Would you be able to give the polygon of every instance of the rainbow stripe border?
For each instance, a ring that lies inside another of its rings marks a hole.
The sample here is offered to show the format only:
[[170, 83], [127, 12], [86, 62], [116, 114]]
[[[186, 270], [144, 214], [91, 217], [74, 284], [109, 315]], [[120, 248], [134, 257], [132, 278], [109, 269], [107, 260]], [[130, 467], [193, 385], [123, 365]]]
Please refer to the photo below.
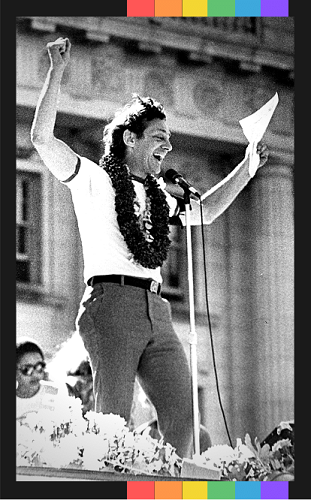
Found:
[[289, 0], [168, 0], [127, 0], [127, 17], [163, 17], [167, 16], [176, 17], [186, 17], [190, 16], [195, 17], [215, 17], [219, 16], [240, 17], [248, 16], [261, 17], [289, 17]]
[[181, 500], [188, 499], [229, 499], [233, 500], [240, 499], [282, 499], [287, 500], [289, 497], [289, 483], [286, 481], [268, 481], [264, 482], [234, 481], [127, 481], [127, 499], [137, 500], [140, 499], [148, 500], [169, 499], [177, 499]]

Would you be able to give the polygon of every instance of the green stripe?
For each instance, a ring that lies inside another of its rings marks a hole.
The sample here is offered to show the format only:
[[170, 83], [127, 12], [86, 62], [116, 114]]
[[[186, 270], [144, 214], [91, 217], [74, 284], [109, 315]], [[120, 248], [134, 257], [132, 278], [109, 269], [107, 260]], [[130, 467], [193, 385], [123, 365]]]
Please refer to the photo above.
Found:
[[221, 16], [225, 17], [227, 16], [234, 17], [235, 15], [235, 0], [207, 0], [207, 5], [208, 9], [207, 13], [208, 17], [212, 16], [213, 17]]

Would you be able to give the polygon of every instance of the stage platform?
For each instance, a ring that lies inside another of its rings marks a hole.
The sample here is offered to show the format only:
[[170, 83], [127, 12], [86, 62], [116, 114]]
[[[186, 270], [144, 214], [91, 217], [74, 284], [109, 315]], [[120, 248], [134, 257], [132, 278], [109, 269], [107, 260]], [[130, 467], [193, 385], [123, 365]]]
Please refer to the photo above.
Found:
[[188, 472], [189, 477], [184, 476], [180, 477], [176, 477], [157, 475], [132, 474], [126, 473], [120, 473], [112, 471], [94, 471], [78, 469], [59, 469], [47, 467], [30, 467], [22, 466], [16, 468], [16, 481], [195, 481], [199, 479], [204, 480], [219, 480], [219, 472], [207, 469], [202, 472], [202, 468], [188, 469], [184, 472]]

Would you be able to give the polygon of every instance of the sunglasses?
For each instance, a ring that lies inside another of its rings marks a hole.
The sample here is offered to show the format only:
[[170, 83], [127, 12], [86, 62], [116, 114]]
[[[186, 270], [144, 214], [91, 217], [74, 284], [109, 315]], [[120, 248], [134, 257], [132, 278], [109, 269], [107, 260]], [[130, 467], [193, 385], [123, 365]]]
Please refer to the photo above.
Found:
[[31, 376], [34, 372], [35, 371], [38, 373], [42, 373], [44, 370], [46, 366], [46, 363], [43, 361], [39, 361], [41, 362], [38, 362], [34, 365], [30, 364], [23, 366], [25, 367], [20, 367], [18, 368], [21, 373], [25, 376]]

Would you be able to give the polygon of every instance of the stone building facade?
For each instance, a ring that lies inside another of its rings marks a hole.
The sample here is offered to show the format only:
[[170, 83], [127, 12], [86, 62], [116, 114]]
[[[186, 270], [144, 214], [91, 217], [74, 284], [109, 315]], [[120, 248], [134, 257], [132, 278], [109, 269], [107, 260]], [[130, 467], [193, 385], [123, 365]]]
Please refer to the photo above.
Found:
[[[112, 114], [135, 93], [150, 95], [164, 103], [171, 129], [173, 150], [165, 161], [165, 169], [175, 168], [203, 192], [225, 177], [243, 157], [247, 143], [238, 121], [252, 113], [278, 92], [279, 104], [264, 137], [270, 151], [269, 163], [256, 174], [227, 211], [211, 225], [204, 228], [206, 269], [204, 265], [201, 227], [193, 228], [192, 233], [198, 365], [199, 398], [202, 421], [208, 429], [215, 444], [228, 442], [218, 396], [212, 353], [214, 349], [220, 396], [233, 442], [247, 432], [262, 439], [281, 421], [293, 418], [294, 408], [294, 225], [293, 210], [294, 132], [294, 71], [293, 52], [294, 27], [292, 18], [202, 18], [17, 17], [17, 336], [28, 335], [40, 341], [49, 357], [74, 330], [74, 321], [84, 288], [81, 246], [69, 190], [52, 176], [43, 165], [30, 142], [30, 129], [35, 107], [49, 66], [45, 44], [61, 36], [68, 36], [72, 44], [72, 58], [65, 72], [60, 98], [55, 133], [80, 154], [97, 161], [102, 152], [101, 141], [103, 127]], [[164, 294], [171, 302], [175, 327], [188, 353], [189, 317], [186, 244], [184, 230], [174, 229], [172, 250], [164, 269]], [[207, 302], [212, 334], [211, 340], [207, 311]]]

